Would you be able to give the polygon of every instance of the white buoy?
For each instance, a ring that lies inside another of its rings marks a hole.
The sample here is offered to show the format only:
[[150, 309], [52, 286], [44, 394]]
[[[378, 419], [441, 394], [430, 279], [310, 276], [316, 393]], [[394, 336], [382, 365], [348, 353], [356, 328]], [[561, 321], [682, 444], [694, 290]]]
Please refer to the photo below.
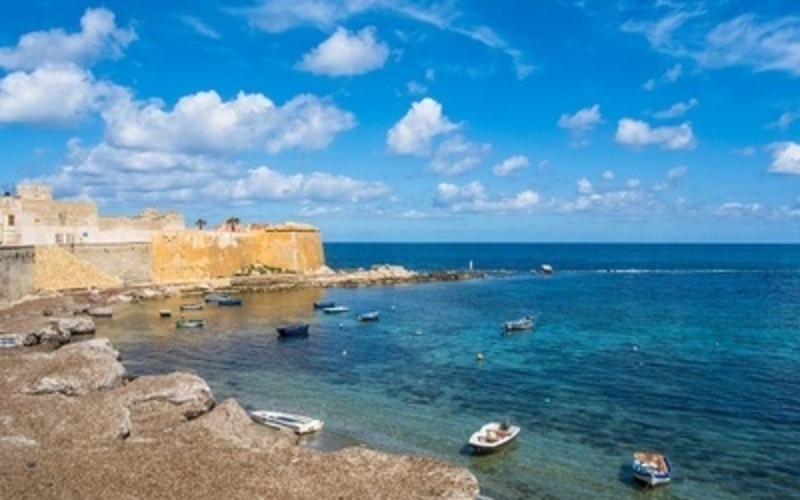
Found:
[[484, 357], [482, 353], [478, 352], [476, 355], [476, 360], [479, 361], [483, 361], [484, 359]]

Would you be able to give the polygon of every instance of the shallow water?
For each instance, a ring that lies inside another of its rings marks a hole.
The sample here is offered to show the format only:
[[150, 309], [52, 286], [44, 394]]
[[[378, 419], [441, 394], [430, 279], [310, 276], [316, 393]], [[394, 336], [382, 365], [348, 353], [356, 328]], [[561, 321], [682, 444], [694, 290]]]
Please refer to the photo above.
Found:
[[[160, 308], [178, 309], [179, 299], [117, 308], [113, 320], [97, 320], [99, 334], [110, 337], [133, 375], [189, 370], [207, 379], [218, 401], [233, 396], [247, 409], [272, 408], [324, 418], [326, 427], [316, 447], [333, 448], [350, 438], [387, 451], [424, 454], [469, 467], [481, 482], [483, 493], [497, 499], [538, 498], [788, 498], [800, 489], [800, 337], [800, 253], [796, 247], [553, 246], [549, 247], [511, 245], [499, 254], [495, 246], [372, 248], [372, 262], [401, 264], [414, 269], [455, 268], [449, 259], [471, 256], [491, 269], [506, 271], [468, 282], [280, 292], [247, 295], [242, 308], [210, 307], [191, 315], [207, 318], [205, 329], [175, 330], [174, 319], [158, 318]], [[643, 447], [665, 451], [676, 465], [675, 477], [670, 485], [646, 492], [633, 483], [627, 466], [632, 452]], [[473, 456], [464, 445], [469, 435], [486, 421], [509, 417], [524, 430], [513, 445], [490, 456]], [[326, 249], [332, 267], [354, 267], [365, 250], [359, 246]], [[278, 340], [274, 327], [295, 320], [312, 323], [308, 339]], [[533, 332], [501, 335], [502, 322], [535, 312], [539, 322]], [[312, 302], [325, 299], [350, 306], [350, 313], [328, 316], [312, 309]], [[556, 275], [544, 277], [529, 271], [545, 258], [556, 266]], [[358, 323], [355, 315], [379, 309], [380, 322]]]

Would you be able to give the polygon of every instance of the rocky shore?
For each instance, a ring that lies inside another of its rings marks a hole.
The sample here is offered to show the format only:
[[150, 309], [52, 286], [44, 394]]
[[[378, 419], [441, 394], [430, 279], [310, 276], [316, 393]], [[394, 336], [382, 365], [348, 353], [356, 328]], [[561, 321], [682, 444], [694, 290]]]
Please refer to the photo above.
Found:
[[109, 315], [115, 303], [149, 299], [171, 294], [191, 294], [201, 290], [276, 290], [297, 286], [357, 286], [384, 283], [408, 283], [435, 280], [431, 275], [420, 275], [389, 266], [353, 273], [323, 272], [299, 276], [243, 276], [211, 283], [105, 291], [75, 291], [32, 298], [0, 312], [0, 339], [6, 347], [0, 353], [0, 498], [144, 498], [407, 499], [426, 498], [475, 499], [480, 487], [468, 469], [425, 457], [392, 455], [357, 446], [334, 452], [322, 452], [298, 446], [295, 435], [255, 424], [235, 400], [216, 402], [205, 380], [185, 372], [135, 378], [127, 373], [119, 355], [107, 339], [94, 337], [93, 316]]

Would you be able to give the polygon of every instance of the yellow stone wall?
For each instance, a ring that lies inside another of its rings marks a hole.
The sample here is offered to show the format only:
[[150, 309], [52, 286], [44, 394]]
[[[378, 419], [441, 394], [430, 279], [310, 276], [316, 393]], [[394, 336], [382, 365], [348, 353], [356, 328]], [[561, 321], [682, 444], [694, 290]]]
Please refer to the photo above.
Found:
[[294, 227], [253, 230], [239, 233], [234, 232], [189, 230], [159, 233], [154, 236], [152, 243], [152, 275], [154, 281], [162, 283], [188, 281], [231, 276], [249, 265], [260, 265], [292, 272], [302, 272], [317, 269], [325, 264], [323, 248], [319, 231], [315, 229]]
[[34, 266], [34, 290], [52, 291], [76, 288], [111, 288], [123, 286], [123, 282], [121, 278], [107, 274], [91, 264], [77, 258], [69, 252], [57, 246], [49, 246], [41, 245], [35, 247]]

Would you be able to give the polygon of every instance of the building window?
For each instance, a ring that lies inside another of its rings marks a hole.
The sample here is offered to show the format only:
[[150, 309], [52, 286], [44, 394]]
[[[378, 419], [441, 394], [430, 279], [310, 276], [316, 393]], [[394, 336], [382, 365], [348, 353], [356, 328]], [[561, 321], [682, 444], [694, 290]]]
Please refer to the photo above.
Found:
[[14, 214], [8, 214], [7, 219], [7, 225], [10, 226], [14, 226], [15, 224], [15, 218]]

